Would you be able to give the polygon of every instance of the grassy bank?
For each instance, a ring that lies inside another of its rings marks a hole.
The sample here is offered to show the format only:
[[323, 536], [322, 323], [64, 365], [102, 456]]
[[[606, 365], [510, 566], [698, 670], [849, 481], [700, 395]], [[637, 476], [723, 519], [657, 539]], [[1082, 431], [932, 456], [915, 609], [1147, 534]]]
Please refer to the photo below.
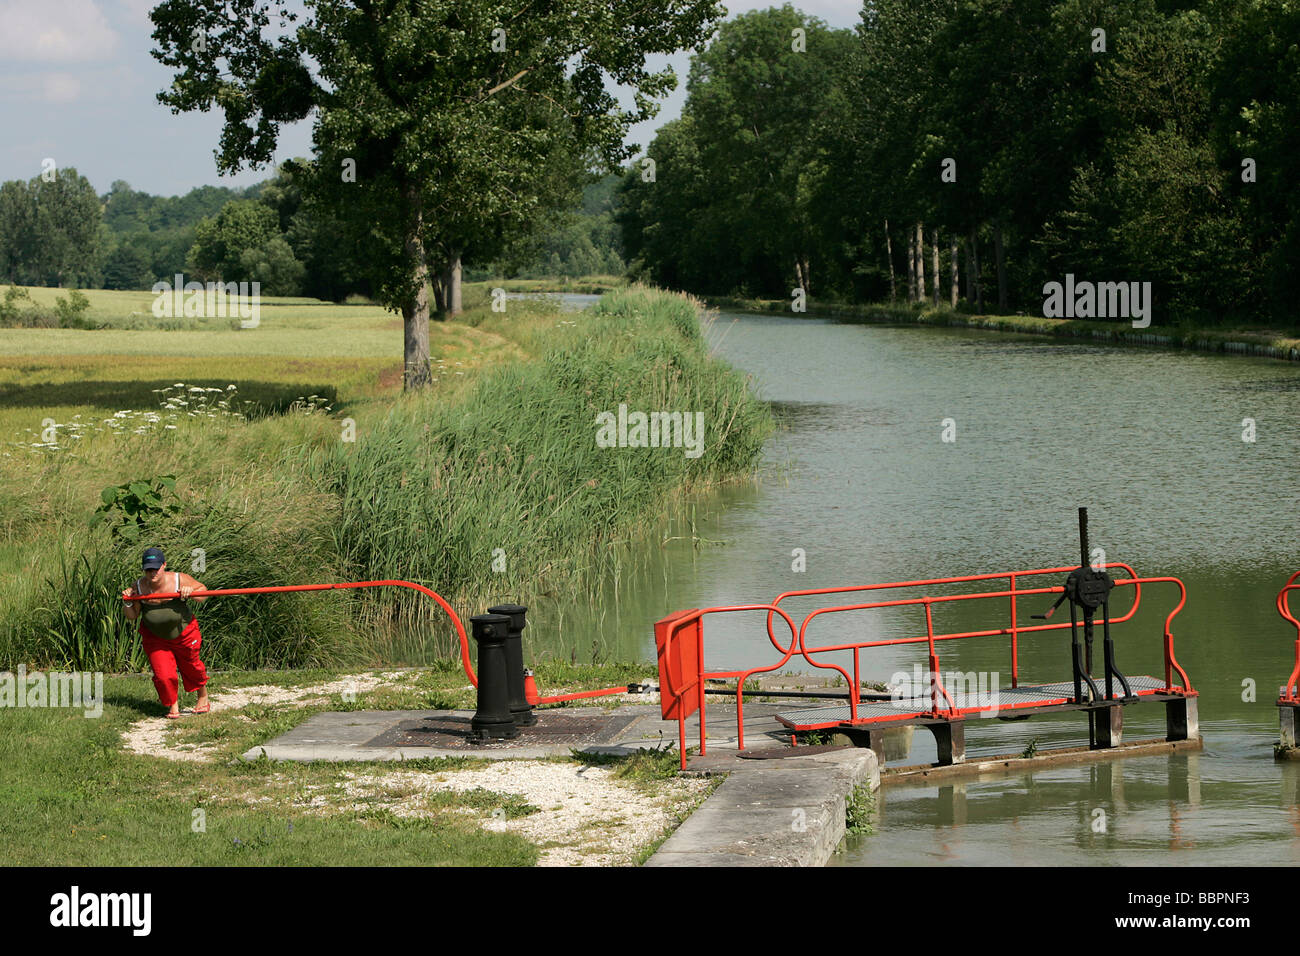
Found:
[[791, 313], [789, 300], [767, 300], [726, 297], [707, 297], [708, 305], [721, 309], [768, 314], [788, 314], [806, 317], [832, 317], [844, 322], [870, 324], [900, 324], [968, 328], [1069, 339], [1088, 339], [1110, 344], [1154, 346], [1261, 356], [1300, 362], [1300, 339], [1291, 333], [1265, 328], [1234, 328], [1185, 324], [1155, 324], [1145, 329], [1134, 329], [1129, 323], [1047, 318], [1042, 316], [969, 314], [946, 306], [910, 305], [902, 303], [845, 304], [811, 302], [807, 313]]
[[[648, 519], [692, 491], [744, 474], [756, 461], [771, 421], [738, 374], [706, 354], [694, 301], [637, 287], [608, 295], [597, 310], [567, 315], [548, 303], [512, 300], [504, 314], [490, 310], [489, 283], [467, 287], [463, 321], [433, 324], [434, 383], [427, 395], [400, 394], [401, 320], [374, 307], [269, 302], [257, 330], [0, 329], [0, 429], [6, 438], [0, 484], [0, 666], [60, 666], [113, 672], [141, 667], [138, 645], [122, 619], [116, 593], [138, 574], [138, 548], [87, 526], [106, 486], [176, 474], [177, 487], [144, 516], [144, 535], [211, 588], [396, 577], [421, 582], [446, 596], [464, 617], [507, 595], [526, 604], [536, 589], [577, 595], [612, 566], [612, 549], [645, 533]], [[435, 610], [400, 593], [380, 592], [212, 600], [203, 611], [207, 661], [218, 668], [378, 663], [412, 641], [452, 651], [452, 631]], [[680, 449], [598, 448], [595, 415], [622, 404], [646, 411], [701, 412], [705, 425], [702, 456], [688, 459]], [[189, 404], [161, 409], [167, 387]], [[232, 395], [222, 410], [202, 397]]]

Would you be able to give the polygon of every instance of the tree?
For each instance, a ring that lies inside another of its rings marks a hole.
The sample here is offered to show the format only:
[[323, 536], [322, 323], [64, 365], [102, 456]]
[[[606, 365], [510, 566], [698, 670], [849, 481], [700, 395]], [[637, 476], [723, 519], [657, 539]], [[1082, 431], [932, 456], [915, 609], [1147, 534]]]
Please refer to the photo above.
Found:
[[[286, 0], [166, 0], [152, 12], [156, 58], [176, 71], [175, 81], [158, 98], [177, 112], [221, 108], [226, 115], [216, 160], [222, 172], [271, 161], [281, 126], [315, 113], [313, 163], [300, 182], [304, 190], [349, 225], [364, 244], [365, 263], [380, 301], [404, 316], [404, 385], [412, 389], [430, 384], [428, 280], [458, 269], [463, 252], [503, 245], [508, 230], [527, 229], [573, 187], [563, 174], [597, 159], [610, 169], [633, 152], [622, 143], [629, 126], [654, 114], [656, 103], [676, 82], [670, 70], [654, 73], [645, 69], [646, 56], [700, 43], [724, 10], [712, 0], [673, 0], [610, 4], [602, 0], [556, 0], [540, 5], [521, 0], [354, 0], [317, 0], [300, 16]], [[624, 111], [605, 87], [606, 78], [633, 89], [635, 106]]]
[[133, 235], [120, 239], [106, 258], [104, 266], [104, 288], [122, 290], [148, 289], [152, 285], [154, 278], [147, 252]]
[[33, 224], [34, 247], [31, 257], [35, 277], [39, 284], [62, 287], [65, 282], [77, 285], [95, 285], [102, 261], [100, 228], [102, 211], [100, 200], [89, 181], [72, 167], [58, 169], [51, 180], [38, 176], [30, 181], [28, 189], [35, 208]]
[[810, 291], [830, 246], [817, 220], [816, 197], [828, 172], [822, 153], [819, 120], [833, 86], [834, 65], [849, 53], [850, 31], [834, 30], [789, 6], [747, 13], [723, 24], [707, 49], [693, 58], [682, 121], [663, 127], [647, 154], [655, 163], [654, 181], [646, 181], [635, 164], [625, 182], [626, 209], [622, 217], [629, 255], [640, 256], [656, 278], [698, 291], [740, 291], [788, 296], [793, 285]]
[[273, 208], [254, 200], [236, 200], [226, 204], [214, 219], [204, 218], [196, 228], [196, 238], [188, 258], [190, 268], [202, 281], [218, 279], [225, 282], [257, 281], [260, 277], [249, 269], [248, 262], [258, 262], [257, 256], [245, 261], [244, 254], [264, 246], [278, 234], [278, 220]]
[[0, 282], [27, 284], [31, 279], [31, 266], [36, 241], [35, 234], [35, 204], [27, 183], [22, 181], [8, 181], [0, 185]]
[[281, 236], [275, 235], [259, 246], [244, 250], [239, 256], [241, 269], [244, 274], [257, 277], [261, 293], [272, 296], [295, 296], [301, 293], [305, 270], [303, 266], [296, 258], [290, 244]]
[[1294, 321], [1296, 301], [1300, 292], [1300, 196], [1300, 78], [1300, 6], [1290, 0], [1237, 0], [1221, 5], [1216, 31], [1224, 40], [1208, 84], [1212, 142], [1219, 167], [1230, 172], [1225, 189], [1242, 215], [1251, 256], [1259, 265], [1252, 279], [1274, 315]]

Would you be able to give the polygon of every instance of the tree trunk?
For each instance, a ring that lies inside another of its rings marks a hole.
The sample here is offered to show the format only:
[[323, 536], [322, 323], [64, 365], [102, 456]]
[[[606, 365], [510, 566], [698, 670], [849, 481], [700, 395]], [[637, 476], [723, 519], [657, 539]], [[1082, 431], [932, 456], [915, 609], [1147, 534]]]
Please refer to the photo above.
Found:
[[995, 257], [998, 287], [998, 294], [999, 310], [1004, 314], [1008, 311], [1009, 307], [1008, 303], [1007, 284], [1004, 265], [1004, 256], [1001, 223], [995, 223]]
[[884, 232], [889, 274], [890, 290], [890, 299], [891, 303], [896, 301], [896, 281], [894, 264], [892, 256], [892, 242], [890, 237], [888, 220], [884, 219]]
[[982, 291], [982, 285], [980, 277], [980, 261], [978, 255], [978, 228], [972, 228], [970, 238], [970, 273], [973, 277], [974, 291], [977, 313], [982, 314], [984, 310]]
[[959, 298], [959, 285], [958, 242], [954, 232], [950, 240], [950, 304], [953, 309], [957, 309]]
[[420, 235], [422, 227], [422, 196], [417, 186], [408, 186], [404, 189], [408, 215], [404, 250], [413, 267], [415, 288], [412, 296], [402, 303], [404, 339], [404, 367], [403, 388], [408, 391], [430, 387], [431, 382], [429, 332], [429, 307], [428, 294], [429, 272], [424, 246]]
[[919, 220], [916, 224], [915, 236], [917, 279], [917, 301], [923, 303], [926, 298], [926, 284], [924, 254], [924, 240], [923, 225]]
[[939, 234], [937, 227], [932, 230], [932, 242], [933, 298], [933, 307], [938, 308], [941, 296], [940, 279], [940, 257]]
[[805, 297], [807, 295], [806, 280], [802, 267], [801, 261], [796, 254], [794, 261], [794, 267], [796, 275], [796, 288], [803, 290]]
[[453, 250], [444, 271], [443, 290], [443, 316], [457, 316], [463, 312], [462, 299], [462, 269], [460, 252]]
[[916, 301], [917, 292], [916, 273], [916, 248], [915, 237], [911, 230], [907, 230], [908, 236], [908, 302], [912, 303]]
[[430, 272], [429, 284], [433, 297], [433, 305], [432, 316], [440, 320], [444, 318], [447, 304], [446, 288], [444, 282], [446, 268], [443, 267]]

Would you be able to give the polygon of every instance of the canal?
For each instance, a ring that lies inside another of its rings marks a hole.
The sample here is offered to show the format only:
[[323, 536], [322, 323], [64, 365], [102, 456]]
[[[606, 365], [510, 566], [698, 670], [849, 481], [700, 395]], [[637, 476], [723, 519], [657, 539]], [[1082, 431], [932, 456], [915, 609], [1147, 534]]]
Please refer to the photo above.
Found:
[[[1278, 361], [1075, 344], [973, 331], [848, 325], [829, 321], [721, 313], [707, 330], [714, 351], [752, 378], [780, 421], [757, 483], [724, 489], [672, 519], [602, 598], [580, 608], [539, 607], [538, 631], [556, 634], [558, 654], [654, 661], [651, 622], [670, 610], [769, 600], [782, 591], [1078, 563], [1077, 507], [1089, 507], [1092, 544], [1146, 576], [1177, 575], [1188, 585], [1187, 607], [1172, 623], [1177, 655], [1200, 694], [1201, 753], [1124, 759], [934, 786], [888, 786], [879, 793], [875, 834], [851, 839], [838, 861], [846, 865], [1154, 863], [1172, 854], [1186, 864], [1280, 864], [1300, 861], [1299, 767], [1273, 763], [1277, 690], [1291, 669], [1294, 636], [1275, 613], [1272, 597], [1297, 566], [1300, 367]], [[1087, 744], [1086, 721], [1077, 714], [1014, 722], [973, 720], [967, 731], [968, 757]], [[1153, 585], [1144, 590], [1139, 615], [1115, 631], [1119, 667], [1127, 673], [1162, 675], [1161, 625], [1177, 598], [1175, 588]], [[770, 661], [760, 614], [708, 620], [705, 657], [709, 668], [732, 668]], [[816, 635], [820, 644], [839, 637], [903, 637], [925, 632], [917, 610], [842, 614]], [[1066, 631], [1022, 637], [1019, 674], [1023, 683], [1063, 680], [1070, 674]], [[1010, 676], [1009, 642], [1001, 637], [944, 644], [941, 668]], [[922, 645], [863, 654], [863, 679], [882, 681], [926, 663]], [[936, 612], [936, 627], [947, 630], [1004, 625], [1005, 602], [981, 610], [968, 601]], [[1151, 704], [1127, 709], [1125, 739], [1163, 736], [1163, 708]], [[904, 763], [934, 760], [931, 736], [918, 730]]]

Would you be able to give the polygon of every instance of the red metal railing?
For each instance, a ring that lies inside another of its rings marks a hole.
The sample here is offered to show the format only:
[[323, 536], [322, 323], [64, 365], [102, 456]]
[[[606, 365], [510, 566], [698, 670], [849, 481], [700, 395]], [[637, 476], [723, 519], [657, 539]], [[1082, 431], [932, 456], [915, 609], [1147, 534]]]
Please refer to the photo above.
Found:
[[[478, 681], [470, 659], [468, 638], [461, 621], [448, 602], [440, 595], [428, 588], [416, 583], [402, 580], [380, 580], [359, 582], [200, 590], [191, 591], [190, 598], [239, 595], [366, 588], [389, 586], [410, 588], [432, 598], [449, 617], [457, 633], [460, 645], [462, 666], [472, 685], [477, 688]], [[572, 700], [626, 693], [627, 685], [616, 687], [565, 695], [538, 698], [537, 704], [558, 703]], [[148, 600], [176, 598], [182, 596], [177, 592], [162, 592], [143, 595], [123, 596], [127, 600]]]
[[[704, 685], [707, 679], [741, 677], [737, 687], [738, 726], [741, 730], [741, 749], [743, 749], [743, 678], [749, 674], [774, 670], [784, 665], [794, 653], [797, 643], [797, 633], [793, 622], [785, 611], [772, 604], [724, 606], [684, 612], [666, 618], [656, 624], [656, 638], [660, 660], [660, 689], [662, 714], [666, 720], [676, 718], [679, 724], [679, 749], [682, 769], [686, 769], [685, 720], [698, 709], [700, 728], [700, 754], [706, 754], [705, 700]], [[772, 642], [783, 655], [777, 663], [748, 671], [704, 672], [703, 667], [702, 622], [707, 614], [765, 610], [781, 615], [791, 629], [791, 642], [789, 648], [782, 648], [772, 636]], [[673, 654], [680, 632], [689, 628], [692, 641], [688, 655], [680, 652], [675, 660]], [[695, 694], [693, 699], [687, 695], [693, 690]]]
[[[1020, 633], [1056, 629], [1061, 625], [1042, 625], [1018, 626], [1016, 597], [1030, 592], [1016, 587], [1016, 579], [1037, 575], [1068, 573], [1076, 568], [1072, 566], [929, 579], [914, 581], [819, 589], [795, 590], [782, 593], [772, 603], [779, 606], [784, 599], [791, 597], [860, 592], [872, 590], [905, 588], [939, 584], [949, 584], [1004, 579], [1008, 579], [1010, 583], [1009, 591], [1010, 627], [980, 632], [972, 632], [971, 636], [1011, 635], [1012, 687], [1018, 686], [1018, 641]], [[1112, 619], [1112, 623], [1122, 623], [1131, 619], [1140, 605], [1141, 591], [1140, 585], [1135, 586], [1134, 602], [1126, 614]], [[1107, 562], [1104, 568], [1123, 568], [1131, 579], [1137, 579], [1137, 573], [1128, 565], [1121, 562]], [[775, 643], [771, 628], [772, 618], [768, 615], [768, 637]]]
[[[1028, 588], [1016, 587], [1017, 578], [1073, 571], [1071, 567], [1029, 570], [848, 587], [785, 592], [769, 605], [728, 606], [680, 613], [666, 618], [656, 626], [661, 676], [661, 703], [664, 719], [678, 719], [683, 769], [685, 765], [685, 721], [697, 708], [700, 712], [701, 753], [705, 753], [704, 682], [714, 678], [736, 678], [738, 749], [744, 749], [743, 706], [744, 682], [751, 676], [781, 668], [796, 654], [813, 666], [838, 671], [849, 685], [849, 723], [858, 721], [862, 649], [926, 642], [931, 676], [931, 715], [957, 717], [957, 705], [942, 683], [936, 642], [991, 636], [1011, 636], [1013, 676], [1018, 681], [1018, 639], [1020, 634], [1071, 628], [1070, 621], [1027, 626], [1017, 625], [1016, 597], [1064, 593], [1063, 585]], [[767, 631], [770, 642], [782, 656], [776, 663], [740, 671], [706, 671], [703, 658], [702, 619], [706, 614], [767, 609]], [[922, 607], [925, 613], [926, 631], [922, 636], [810, 646], [807, 631], [814, 620], [830, 613], [908, 606]], [[1008, 579], [1010, 589], [962, 594], [912, 597], [819, 608], [809, 612], [797, 629], [789, 615], [778, 604], [786, 597], [844, 593], [1001, 579]], [[1011, 627], [935, 634], [932, 609], [935, 604], [998, 598], [1010, 598]], [[1181, 581], [1171, 577], [1138, 578], [1130, 566], [1113, 561], [1105, 566], [1127, 569], [1131, 577], [1114, 581], [1116, 586], [1134, 587], [1134, 603], [1125, 614], [1111, 618], [1112, 625], [1130, 620], [1138, 609], [1142, 584], [1171, 583], [1178, 585], [1181, 598], [1165, 620], [1163, 635], [1166, 692], [1193, 692], [1186, 674], [1173, 655], [1172, 621], [1185, 604], [1186, 591]], [[674, 660], [674, 646], [684, 629], [691, 628], [691, 674], [681, 673], [682, 656]], [[851, 651], [853, 656], [852, 678], [840, 665], [818, 661], [812, 654]], [[775, 614], [780, 614], [793, 633], [788, 648], [777, 640], [771, 625]], [[1176, 670], [1183, 683], [1176, 687], [1171, 679]], [[940, 694], [948, 702], [946, 708], [940, 706]], [[1300, 672], [1300, 638], [1297, 667]], [[694, 700], [686, 696], [694, 689]]]
[[1280, 615], [1297, 628], [1297, 635], [1295, 646], [1295, 664], [1286, 684], [1281, 690], [1278, 701], [1279, 705], [1285, 703], [1300, 705], [1300, 694], [1297, 687], [1297, 681], [1300, 677], [1300, 622], [1289, 610], [1289, 591], [1300, 589], [1296, 581], [1300, 576], [1300, 570], [1289, 578], [1277, 595], [1275, 603]]

